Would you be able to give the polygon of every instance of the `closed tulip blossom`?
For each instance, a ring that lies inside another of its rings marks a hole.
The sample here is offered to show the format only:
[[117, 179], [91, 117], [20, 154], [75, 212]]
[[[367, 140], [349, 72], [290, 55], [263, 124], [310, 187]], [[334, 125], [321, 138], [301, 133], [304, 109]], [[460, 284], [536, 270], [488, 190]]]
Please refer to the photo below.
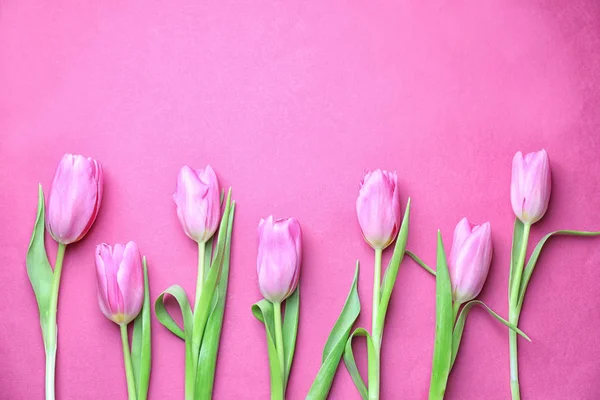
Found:
[[95, 257], [97, 277], [98, 300], [101, 310], [108, 319], [120, 325], [126, 325], [134, 319], [139, 314], [143, 304], [144, 290], [144, 283], [142, 261], [138, 247], [135, 242], [131, 241], [126, 244], [117, 244], [113, 246], [106, 244], [97, 245]]
[[58, 243], [66, 245], [78, 241], [88, 232], [96, 218], [101, 203], [103, 187], [103, 178], [102, 167], [96, 160], [79, 155], [65, 154], [61, 160], [55, 173], [49, 196], [47, 208], [47, 228], [51, 235]]
[[532, 224], [540, 220], [547, 211], [551, 190], [551, 174], [549, 160], [546, 152], [543, 148], [541, 151], [530, 153], [524, 156], [521, 152], [517, 152], [513, 159], [512, 167], [511, 190], [511, 204], [516, 217], [526, 224]]
[[473, 299], [479, 294], [482, 289], [488, 274], [491, 262], [492, 254], [491, 227], [489, 222], [479, 225], [475, 225], [470, 223], [467, 218], [463, 218], [457, 225], [454, 231], [453, 241], [448, 264], [452, 287], [454, 301], [459, 304], [467, 302]]
[[378, 169], [374, 171], [366, 173], [362, 182], [356, 204], [358, 219], [365, 240], [375, 249], [383, 249], [393, 242], [399, 230], [401, 217], [400, 210], [399, 194], [397, 188], [397, 176], [395, 172], [389, 172]]
[[205, 242], [213, 236], [219, 225], [221, 211], [220, 208], [220, 195], [219, 186], [216, 174], [209, 164], [204, 169], [194, 170], [188, 166], [182, 167], [178, 176], [176, 189], [173, 195], [173, 198], [177, 208], [177, 215], [183, 229], [187, 236], [199, 243]]
[[259, 237], [257, 264], [257, 269], [260, 291], [265, 298], [273, 303], [280, 303], [292, 294], [297, 286], [300, 272], [302, 253], [302, 234], [299, 222], [294, 218], [274, 220], [273, 216], [269, 216], [266, 220], [261, 218], [258, 229]]

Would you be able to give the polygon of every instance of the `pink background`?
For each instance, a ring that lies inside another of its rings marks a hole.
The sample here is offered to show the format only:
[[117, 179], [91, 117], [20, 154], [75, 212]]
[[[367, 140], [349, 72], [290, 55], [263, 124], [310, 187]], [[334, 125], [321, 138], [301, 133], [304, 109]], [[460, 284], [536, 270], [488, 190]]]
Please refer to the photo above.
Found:
[[[96, 302], [93, 250], [96, 243], [136, 240], [149, 260], [152, 300], [170, 284], [182, 284], [192, 295], [196, 273], [196, 246], [180, 230], [171, 196], [181, 164], [214, 165], [223, 186], [231, 185], [238, 204], [234, 231], [231, 276], [217, 375], [216, 399], [266, 399], [269, 391], [267, 356], [263, 326], [251, 316], [250, 305], [259, 299], [255, 268], [257, 223], [263, 215], [296, 216], [302, 223], [305, 238], [300, 329], [287, 398], [303, 399], [319, 367], [322, 348], [347, 294], [356, 257], [363, 263], [360, 285], [363, 307], [360, 325], [370, 321], [373, 254], [362, 240], [355, 215], [355, 200], [363, 169], [380, 167], [398, 171], [403, 208], [409, 195], [413, 200], [409, 247], [433, 265], [436, 229], [441, 228], [448, 247], [455, 222], [465, 215], [475, 222], [491, 221], [495, 253], [491, 273], [481, 298], [504, 316], [513, 218], [509, 200], [510, 162], [515, 152], [547, 148], [552, 163], [553, 193], [548, 215], [532, 229], [533, 241], [555, 228], [600, 229], [600, 73], [600, 5], [593, 1], [388, 1], [384, 2], [258, 1], [107, 1], [99, 2], [4, 0], [0, 8], [0, 280], [2, 284], [0, 359], [0, 399], [40, 399], [43, 395], [44, 355], [35, 300], [25, 271], [25, 255], [34, 219], [38, 181], [48, 191], [56, 164], [65, 151], [96, 157], [105, 167], [105, 194], [98, 220], [84, 241], [68, 248], [59, 297], [58, 399], [124, 399], [126, 390], [118, 327], [103, 317]], [[523, 399], [600, 399], [599, 293], [600, 239], [559, 238], [548, 243], [528, 292], [521, 325], [534, 341], [520, 346]], [[434, 333], [434, 280], [408, 260], [404, 260], [391, 303], [384, 337], [382, 399], [423, 399], [428, 389]], [[469, 318], [459, 358], [450, 379], [447, 399], [509, 399], [507, 332], [477, 308]], [[183, 398], [184, 344], [154, 320], [151, 399]], [[331, 399], [359, 398], [344, 366], [340, 367], [331, 392]], [[48, 252], [54, 260], [56, 243], [47, 241]]]

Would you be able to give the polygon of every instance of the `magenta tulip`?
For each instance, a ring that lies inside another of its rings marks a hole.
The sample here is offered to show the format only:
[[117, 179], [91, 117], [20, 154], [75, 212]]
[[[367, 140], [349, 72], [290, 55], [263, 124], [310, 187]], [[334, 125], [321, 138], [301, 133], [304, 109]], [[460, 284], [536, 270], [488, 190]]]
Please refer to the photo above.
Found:
[[396, 173], [378, 170], [366, 173], [362, 182], [356, 204], [358, 219], [365, 240], [375, 249], [383, 249], [392, 243], [399, 231], [401, 218], [400, 211], [399, 193], [397, 187], [397, 177]]
[[546, 152], [543, 148], [541, 151], [530, 153], [524, 156], [521, 152], [517, 152], [513, 159], [512, 168], [511, 191], [511, 202], [514, 213], [523, 223], [532, 224], [540, 220], [547, 211], [551, 189], [551, 174], [549, 160]]
[[96, 263], [98, 299], [101, 310], [107, 318], [118, 324], [129, 324], [140, 312], [143, 304], [144, 290], [144, 282], [141, 256], [138, 247], [135, 242], [131, 241], [126, 244], [117, 244], [113, 247], [106, 244], [97, 245], [95, 259]]
[[294, 218], [274, 220], [272, 215], [265, 219], [261, 219], [258, 229], [259, 239], [257, 263], [257, 269], [260, 291], [266, 299], [274, 303], [280, 303], [292, 294], [296, 288], [298, 283], [301, 264], [302, 248], [302, 234], [299, 222]]
[[210, 165], [207, 165], [205, 169], [195, 170], [188, 166], [182, 167], [178, 176], [176, 190], [173, 195], [174, 200], [177, 208], [177, 215], [183, 229], [187, 236], [199, 243], [205, 242], [213, 236], [219, 226], [220, 212], [220, 198], [219, 187], [217, 177]]
[[475, 225], [468, 222], [467, 218], [463, 218], [457, 225], [454, 231], [452, 246], [449, 258], [449, 270], [452, 286], [453, 297], [456, 303], [461, 304], [473, 299], [478, 295], [483, 287], [489, 271], [492, 255], [491, 227], [489, 221], [481, 225]]
[[48, 200], [47, 211], [47, 228], [54, 239], [59, 243], [66, 245], [80, 240], [90, 229], [97, 216], [101, 202], [103, 187], [103, 178], [102, 167], [96, 160], [79, 155], [65, 154], [58, 165], [53, 181]]

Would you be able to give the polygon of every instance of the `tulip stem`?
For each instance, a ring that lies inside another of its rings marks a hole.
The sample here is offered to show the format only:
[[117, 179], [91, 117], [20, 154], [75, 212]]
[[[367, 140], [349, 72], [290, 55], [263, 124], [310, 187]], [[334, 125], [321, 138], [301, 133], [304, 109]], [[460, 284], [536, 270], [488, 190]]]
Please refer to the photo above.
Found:
[[[514, 269], [514, 274], [512, 284], [512, 289], [509, 300], [509, 322], [517, 326], [519, 321], [520, 311], [518, 307], [519, 294], [521, 286], [522, 273], [524, 268], [531, 223], [524, 223], [521, 244], [518, 261]], [[512, 400], [520, 400], [520, 392], [518, 370], [517, 334], [511, 329], [509, 329], [509, 343], [510, 365], [510, 377]]]
[[127, 382], [128, 392], [128, 396], [129, 400], [136, 400], [136, 394], [132, 363], [128, 337], [127, 324], [120, 324], [120, 328], [125, 369]]
[[46, 400], [54, 400], [55, 396], [55, 371], [57, 343], [57, 310], [59, 289], [66, 246], [65, 244], [59, 244], [57, 252], [53, 276], [48, 317], [47, 332], [44, 332], [44, 342], [46, 353], [46, 377], [45, 381], [46, 395]]
[[285, 394], [285, 372], [284, 353], [283, 340], [282, 327], [282, 323], [281, 302], [273, 302], [274, 314], [274, 319], [276, 342], [276, 347], [278, 355], [281, 374], [282, 382], [282, 386]]
[[380, 373], [380, 352], [382, 336], [382, 326], [379, 326], [378, 320], [383, 324], [384, 322], [384, 318], [379, 319], [379, 307], [381, 299], [380, 291], [381, 281], [382, 249], [375, 249], [374, 277], [373, 292], [372, 321], [372, 337], [374, 348], [373, 360], [368, 361], [373, 364], [369, 366], [368, 386], [369, 400], [379, 400]]
[[198, 242], [198, 272], [197, 279], [196, 296], [194, 309], [194, 313], [197, 312], [204, 282], [205, 272], [205, 252], [206, 242]]

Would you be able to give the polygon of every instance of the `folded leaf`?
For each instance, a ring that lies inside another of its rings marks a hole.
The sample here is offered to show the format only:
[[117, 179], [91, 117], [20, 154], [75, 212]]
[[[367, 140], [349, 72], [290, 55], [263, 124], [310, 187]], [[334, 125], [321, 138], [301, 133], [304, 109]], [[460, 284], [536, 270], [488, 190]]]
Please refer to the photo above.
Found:
[[252, 306], [252, 313], [260, 322], [264, 323], [265, 327], [267, 340], [270, 371], [271, 389], [271, 400], [283, 400], [285, 391], [283, 384], [283, 371], [281, 371], [279, 361], [278, 355], [275, 343], [275, 334], [274, 317], [273, 304], [267, 300], [263, 299]]
[[148, 391], [149, 382], [151, 367], [151, 324], [150, 313], [151, 311], [148, 275], [146, 260], [145, 255], [143, 258], [144, 280], [144, 300], [142, 309], [140, 313], [136, 318], [134, 322], [132, 345], [132, 362], [136, 392], [137, 392], [137, 400], [146, 400]]
[[285, 300], [285, 313], [282, 330], [284, 353], [284, 363], [285, 367], [284, 376], [284, 388], [286, 388], [288, 383], [295, 349], [298, 328], [299, 320], [300, 286], [299, 284], [292, 295]]
[[412, 252], [408, 250], [406, 250], [406, 255], [407, 255], [413, 259], [416, 263], [432, 275], [434, 276], [436, 275], [435, 271], [431, 268], [415, 254]]
[[452, 350], [451, 369], [455, 362], [457, 354], [460, 344], [466, 321], [466, 318], [471, 308], [475, 305], [479, 305], [485, 308], [488, 313], [497, 320], [529, 341], [531, 341], [529, 337], [517, 327], [513, 324], [504, 319], [490, 308], [483, 302], [479, 300], [471, 300], [464, 305], [458, 317], [454, 328], [452, 342]]
[[451, 363], [452, 341], [453, 314], [452, 305], [452, 293], [450, 280], [444, 248], [440, 231], [438, 231], [437, 257], [436, 296], [436, 319], [435, 342], [433, 356], [432, 369], [429, 398], [431, 400], [444, 398]]
[[359, 371], [353, 354], [352, 341], [355, 336], [364, 336], [367, 342], [368, 358], [368, 364], [373, 365], [373, 357], [375, 357], [375, 347], [371, 336], [367, 330], [363, 328], [357, 328], [350, 336], [345, 346], [344, 357], [344, 361], [353, 381], [363, 400], [368, 399], [368, 391], [364, 381]]
[[357, 262], [354, 277], [350, 290], [340, 315], [330, 333], [323, 351], [322, 364], [314, 381], [306, 397], [307, 400], [323, 400], [327, 398], [341, 358], [342, 356], [352, 328], [360, 313], [360, 300], [358, 294], [357, 287], [359, 271], [359, 263]]
[[543, 247], [547, 240], [556, 235], [585, 236], [599, 236], [600, 232], [568, 230], [557, 230], [546, 235], [539, 241], [530, 257], [529, 261], [528, 261], [524, 271], [520, 288], [517, 307], [519, 311], [521, 310], [526, 290], [534, 269], [538, 260]]

